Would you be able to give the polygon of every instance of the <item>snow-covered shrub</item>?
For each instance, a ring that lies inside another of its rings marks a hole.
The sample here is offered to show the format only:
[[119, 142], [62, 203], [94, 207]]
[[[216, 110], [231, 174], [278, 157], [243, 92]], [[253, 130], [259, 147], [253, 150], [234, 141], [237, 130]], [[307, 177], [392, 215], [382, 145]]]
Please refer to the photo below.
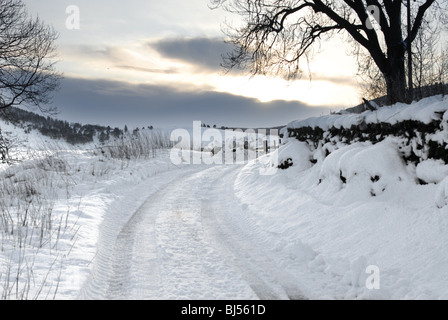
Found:
[[331, 188], [336, 191], [344, 188], [345, 192], [341, 199], [346, 197], [352, 201], [362, 200], [371, 197], [379, 196], [388, 190], [391, 190], [399, 184], [403, 182], [413, 182], [412, 178], [407, 171], [406, 166], [395, 144], [389, 141], [384, 141], [376, 144], [372, 144], [367, 142], [361, 143], [360, 142], [345, 146], [333, 152], [323, 160], [319, 176], [321, 188]]
[[448, 176], [448, 166], [441, 160], [428, 159], [421, 162], [416, 166], [416, 175], [419, 180], [423, 183], [437, 183], [441, 182], [444, 178]]
[[291, 158], [287, 158], [287, 159], [280, 161], [279, 166], [278, 164], [278, 168], [284, 170], [292, 166], [293, 164], [293, 162]]
[[291, 139], [279, 150], [278, 155], [278, 161], [280, 169], [286, 169], [293, 166], [296, 171], [302, 171], [307, 169], [312, 166], [311, 158], [312, 154], [310, 149], [306, 142], [301, 142]]

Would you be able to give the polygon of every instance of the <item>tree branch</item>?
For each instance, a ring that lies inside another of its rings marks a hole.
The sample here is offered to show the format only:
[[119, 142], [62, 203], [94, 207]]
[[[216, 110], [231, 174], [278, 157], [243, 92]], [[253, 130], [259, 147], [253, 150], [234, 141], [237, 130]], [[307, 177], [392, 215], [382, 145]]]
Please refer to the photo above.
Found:
[[429, 8], [435, 1], [436, 0], [427, 0], [424, 4], [419, 7], [414, 23], [414, 24], [411, 30], [411, 34], [405, 39], [406, 44], [408, 45], [412, 43], [415, 39], [420, 28], [422, 24], [424, 16], [426, 12]]

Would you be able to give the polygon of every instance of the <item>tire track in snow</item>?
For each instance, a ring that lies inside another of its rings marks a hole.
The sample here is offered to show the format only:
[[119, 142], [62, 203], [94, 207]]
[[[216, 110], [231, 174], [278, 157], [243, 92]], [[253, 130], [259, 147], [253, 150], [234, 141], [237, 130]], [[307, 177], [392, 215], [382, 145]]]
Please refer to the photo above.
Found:
[[89, 290], [85, 290], [84, 298], [127, 299], [278, 299], [304, 298], [295, 286], [296, 280], [281, 272], [268, 253], [263, 252], [262, 246], [256, 244], [262, 235], [250, 221], [241, 216], [243, 212], [234, 196], [233, 183], [240, 167], [232, 166], [217, 166], [215, 167], [196, 167], [195, 172], [187, 171], [173, 179], [147, 198], [117, 233], [105, 228], [103, 234], [109, 238], [98, 251], [96, 279], [101, 281], [90, 281]]
[[[201, 169], [190, 166], [181, 170], [171, 170], [167, 172], [161, 172], [141, 183], [127, 193], [120, 196], [110, 207], [100, 227], [97, 248], [97, 252], [93, 262], [91, 273], [81, 288], [78, 299], [104, 299], [113, 292], [116, 292], [119, 285], [125, 286], [126, 276], [118, 271], [119, 261], [129, 261], [129, 257], [132, 256], [131, 245], [125, 241], [125, 233], [131, 235], [135, 230], [129, 225], [133, 219], [134, 222], [140, 211], [147, 203], [148, 198], [164, 189], [168, 185], [174, 181]], [[123, 251], [123, 245], [127, 250]], [[123, 291], [121, 297], [125, 296]], [[121, 238], [119, 238], [121, 232]]]
[[306, 299], [299, 287], [297, 279], [279, 267], [272, 252], [267, 252], [262, 244], [266, 239], [263, 234], [249, 218], [240, 205], [239, 201], [235, 196], [233, 187], [238, 171], [224, 171], [220, 176], [214, 179], [213, 183], [215, 187], [209, 193], [207, 199], [202, 202], [202, 215], [204, 224], [207, 225], [208, 237], [225, 257], [236, 266], [261, 300], [285, 299], [300, 300]]
[[158, 291], [159, 277], [157, 255], [155, 251], [155, 239], [154, 232], [155, 214], [146, 214], [154, 212], [153, 208], [152, 201], [162, 196], [165, 190], [165, 188], [148, 198], [145, 202], [135, 213], [118, 235], [114, 250], [114, 256], [112, 268], [112, 273], [109, 283], [106, 295], [106, 299], [131, 299], [134, 297], [143, 297], [156, 299], [158, 297], [149, 295]]
[[161, 285], [160, 298], [167, 299], [256, 299], [254, 292], [233, 266], [229, 264], [221, 255], [207, 240], [204, 234], [201, 211], [202, 200], [206, 193], [204, 188], [208, 179], [213, 179], [212, 174], [215, 168], [209, 168], [174, 183], [165, 190], [164, 198], [159, 200], [161, 203], [155, 226], [157, 246], [161, 279]]

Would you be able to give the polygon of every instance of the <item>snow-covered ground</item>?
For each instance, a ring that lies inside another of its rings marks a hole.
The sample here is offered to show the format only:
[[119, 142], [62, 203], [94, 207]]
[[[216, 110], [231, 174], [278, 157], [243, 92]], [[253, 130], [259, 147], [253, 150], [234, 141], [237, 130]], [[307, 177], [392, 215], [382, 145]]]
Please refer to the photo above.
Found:
[[428, 123], [439, 118], [438, 112], [443, 113], [448, 110], [448, 96], [443, 97], [439, 96], [428, 97], [410, 105], [402, 103], [398, 103], [391, 106], [381, 108], [376, 111], [367, 111], [360, 114], [352, 114], [348, 113], [343, 110], [338, 114], [332, 114], [324, 116], [308, 118], [304, 120], [293, 121], [286, 126], [290, 128], [295, 128], [309, 126], [314, 128], [319, 127], [324, 130], [334, 127], [339, 128], [349, 128], [353, 125], [358, 125], [364, 121], [366, 123], [374, 123], [381, 122], [393, 124], [405, 120], [417, 120], [424, 123]]
[[[76, 147], [59, 140], [53, 140], [42, 136], [34, 130], [29, 135], [10, 125], [2, 124], [3, 133], [9, 132], [19, 143], [12, 156], [22, 161], [11, 166], [3, 164], [1, 173], [2, 185], [0, 199], [1, 208], [0, 279], [0, 291], [2, 299], [74, 299], [79, 295], [79, 291], [90, 272], [96, 252], [100, 226], [110, 210], [112, 204], [125, 203], [125, 197], [131, 189], [135, 200], [140, 195], [146, 196], [148, 190], [138, 186], [150, 177], [169, 171], [174, 171], [180, 168], [171, 164], [169, 150], [152, 150], [149, 156], [131, 160], [123, 159], [113, 159], [102, 153], [98, 143], [82, 145]], [[132, 210], [132, 204], [128, 204], [128, 209]]]
[[[369, 143], [349, 145], [334, 152], [324, 160], [311, 167], [309, 162], [310, 150], [306, 144], [292, 139], [281, 149], [280, 160], [285, 157], [292, 158], [295, 165], [285, 170], [279, 170], [276, 175], [256, 177], [257, 165], [251, 164], [242, 169], [235, 183], [236, 194], [245, 205], [250, 216], [269, 236], [265, 240], [265, 246], [280, 254], [282, 266], [302, 283], [300, 287], [306, 297], [313, 299], [327, 298], [332, 299], [448, 299], [448, 258], [446, 254], [448, 219], [448, 207], [437, 207], [440, 186], [436, 184], [418, 185], [413, 178], [414, 174], [403, 165], [392, 142], [387, 141], [373, 145]], [[380, 289], [369, 289], [365, 283], [372, 274], [367, 266], [375, 266], [379, 272]], [[347, 183], [343, 184], [340, 179], [340, 170], [346, 174]], [[377, 181], [371, 179], [376, 176], [382, 177]]]
[[[293, 165], [284, 170], [265, 171], [272, 154], [247, 163], [229, 164], [193, 164], [189, 154], [182, 154], [181, 162], [173, 161], [171, 150], [159, 150], [150, 156], [130, 160], [110, 159], [92, 144], [85, 150], [50, 141], [50, 149], [35, 132], [30, 134], [22, 152], [29, 160], [2, 170], [3, 181], [34, 182], [23, 189], [32, 205], [52, 212], [43, 220], [18, 214], [2, 215], [2, 227], [9, 223], [9, 232], [2, 231], [0, 258], [0, 292], [5, 299], [33, 298], [44, 299], [373, 299], [448, 299], [448, 204], [448, 167], [441, 160], [425, 159], [416, 165], [404, 163], [398, 148], [399, 141], [393, 136], [375, 144], [367, 141], [351, 143], [336, 142], [328, 157], [323, 150], [291, 138], [285, 139], [276, 156], [280, 162], [290, 158]], [[403, 120], [410, 119], [428, 121], [448, 109], [448, 99], [436, 97], [423, 100], [410, 107], [399, 105], [360, 115], [334, 115], [290, 123], [293, 128], [310, 124], [328, 128], [337, 122], [348, 127], [367, 119]], [[447, 136], [444, 121], [439, 133], [428, 138], [442, 140]], [[420, 185], [418, 178], [430, 183]], [[237, 148], [245, 149], [243, 140]], [[36, 146], [45, 146], [40, 150], [34, 150]]]

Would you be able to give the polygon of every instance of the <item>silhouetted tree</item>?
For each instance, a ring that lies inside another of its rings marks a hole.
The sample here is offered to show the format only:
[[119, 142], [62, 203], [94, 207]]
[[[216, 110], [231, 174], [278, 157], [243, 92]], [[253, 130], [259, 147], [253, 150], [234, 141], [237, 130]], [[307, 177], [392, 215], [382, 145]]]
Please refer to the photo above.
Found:
[[[235, 67], [248, 70], [253, 74], [269, 74], [280, 75], [288, 79], [293, 79], [301, 75], [302, 71], [299, 61], [309, 58], [313, 45], [323, 38], [328, 39], [338, 33], [345, 33], [356, 46], [366, 51], [379, 70], [386, 84], [388, 103], [406, 102], [406, 81], [405, 58], [407, 46], [411, 45], [417, 35], [425, 15], [431, 6], [440, 14], [444, 15], [444, 10], [440, 8], [442, 0], [438, 1], [437, 6], [435, 0], [417, 0], [409, 36], [403, 28], [405, 4], [402, 0], [231, 0], [211, 0], [212, 5], [217, 7], [222, 6], [229, 11], [237, 13], [243, 17], [243, 26], [235, 28], [229, 26], [227, 33], [230, 42], [236, 49], [224, 58], [224, 66], [229, 70]], [[374, 28], [372, 13], [376, 19], [379, 28]]]
[[48, 105], [51, 100], [51, 93], [58, 88], [61, 75], [54, 70], [55, 47], [54, 43], [57, 38], [57, 34], [52, 27], [46, 25], [38, 18], [32, 19], [26, 11], [24, 3], [20, 0], [0, 0], [0, 110], [13, 106], [21, 105], [36, 106], [45, 111], [53, 111]]

